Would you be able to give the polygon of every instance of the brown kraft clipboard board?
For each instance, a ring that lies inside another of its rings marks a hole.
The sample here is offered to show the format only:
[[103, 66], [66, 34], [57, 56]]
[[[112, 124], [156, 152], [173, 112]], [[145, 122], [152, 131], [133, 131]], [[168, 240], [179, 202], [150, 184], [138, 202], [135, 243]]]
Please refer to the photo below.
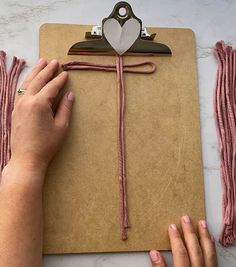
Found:
[[[120, 241], [119, 214], [119, 196], [117, 154], [117, 102], [116, 73], [88, 71], [69, 71], [69, 79], [65, 89], [75, 91], [76, 97], [69, 132], [63, 146], [49, 167], [46, 179], [44, 193], [44, 254], [133, 251], [146, 251], [152, 248], [166, 250], [170, 248], [167, 233], [168, 224], [179, 221], [180, 215], [189, 214], [194, 222], [205, 216], [199, 116], [195, 43], [194, 33], [189, 29], [149, 28], [149, 32], [156, 32], [158, 41], [169, 46], [173, 52], [172, 56], [146, 57], [137, 56], [124, 58], [126, 63], [137, 62], [148, 59], [156, 63], [157, 71], [152, 75], [125, 73], [126, 107], [125, 123], [127, 183], [128, 203], [130, 227], [127, 241]], [[115, 63], [115, 56], [68, 56], [67, 52], [74, 43], [84, 39], [85, 32], [92, 30], [90, 25], [43, 24], [40, 29], [40, 56], [49, 60], [56, 58], [62, 63], [75, 60], [103, 63]]]

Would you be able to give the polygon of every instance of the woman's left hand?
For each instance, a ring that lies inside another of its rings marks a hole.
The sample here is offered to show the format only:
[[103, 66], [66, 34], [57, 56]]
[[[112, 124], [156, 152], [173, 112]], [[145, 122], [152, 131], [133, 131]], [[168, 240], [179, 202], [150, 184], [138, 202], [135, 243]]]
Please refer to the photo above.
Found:
[[0, 175], [0, 266], [8, 267], [17, 266], [31, 267], [32, 266], [38, 267], [42, 266], [42, 249], [43, 245], [42, 241], [43, 233], [42, 216], [43, 212], [42, 205], [42, 194], [45, 172], [50, 161], [61, 146], [67, 131], [71, 115], [72, 105], [75, 97], [73, 93], [69, 92], [61, 99], [55, 113], [52, 107], [55, 99], [64, 85], [67, 79], [67, 73], [63, 72], [56, 76], [59, 65], [58, 60], [53, 60], [48, 64], [45, 59], [41, 59], [31, 72], [27, 76], [21, 88], [25, 94], [17, 95], [12, 115], [11, 148], [11, 158], [7, 165], [3, 168], [2, 175]]
[[55, 113], [53, 112], [52, 105], [60, 90], [64, 85], [67, 80], [68, 75], [67, 72], [61, 72], [59, 75], [55, 76], [56, 71], [58, 70], [59, 64], [57, 60], [53, 60], [48, 64], [45, 59], [40, 59], [38, 63], [25, 79], [21, 88], [25, 90], [24, 95], [17, 95], [14, 108], [12, 115], [11, 151], [12, 154], [10, 164], [14, 164], [15, 168], [20, 166], [26, 170], [31, 169], [42, 171], [45, 171], [50, 161], [61, 146], [67, 131], [71, 115], [72, 106], [75, 96], [72, 92], [68, 92], [61, 100]]

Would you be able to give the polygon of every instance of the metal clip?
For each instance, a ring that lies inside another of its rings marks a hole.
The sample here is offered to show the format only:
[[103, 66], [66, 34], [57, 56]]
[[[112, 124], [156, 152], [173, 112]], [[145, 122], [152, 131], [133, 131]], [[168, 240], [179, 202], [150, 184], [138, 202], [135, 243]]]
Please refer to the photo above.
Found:
[[[118, 21], [121, 27], [130, 19], [136, 19], [140, 25], [140, 29], [142, 29], [137, 39], [133, 44], [127, 51], [126, 55], [137, 53], [142, 54], [171, 55], [171, 49], [167, 45], [160, 43], [156, 42], [152, 42], [157, 34], [149, 34], [146, 28], [142, 28], [142, 20], [135, 16], [130, 5], [126, 2], [118, 2], [115, 6], [112, 12], [108, 17], [103, 19], [102, 26], [93, 26], [91, 32], [86, 32], [85, 37], [87, 39], [94, 39], [92, 40], [80, 41], [71, 46], [68, 52], [69, 55], [73, 55], [87, 53], [114, 54], [115, 52], [113, 48], [106, 39], [103, 33], [103, 26], [106, 20], [112, 18]], [[120, 13], [121, 9], [125, 10], [124, 14]]]

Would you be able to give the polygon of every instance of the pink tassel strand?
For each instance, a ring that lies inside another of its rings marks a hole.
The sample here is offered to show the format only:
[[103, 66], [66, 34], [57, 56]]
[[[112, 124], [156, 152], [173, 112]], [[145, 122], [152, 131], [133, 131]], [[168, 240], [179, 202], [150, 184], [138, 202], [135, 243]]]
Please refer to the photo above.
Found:
[[4, 51], [0, 51], [0, 103], [1, 107], [0, 112], [0, 170], [2, 170], [9, 160], [11, 155], [10, 146], [11, 122], [11, 115], [13, 108], [14, 104], [14, 100], [16, 89], [17, 83], [22, 70], [23, 70], [25, 64], [24, 60], [17, 59], [16, 57], [13, 58], [11, 66], [9, 72], [7, 72], [6, 63], [6, 54]]
[[227, 45], [222, 41], [216, 43], [215, 54], [218, 64], [217, 74], [215, 87], [214, 106], [214, 111], [220, 156], [220, 170], [223, 188], [222, 203], [222, 228], [220, 242], [223, 246], [232, 245], [236, 238], [236, 163], [236, 96], [236, 50], [233, 50], [231, 46]]
[[[119, 182], [120, 222], [121, 239], [126, 241], [127, 237], [127, 231], [126, 231], [129, 226], [128, 218], [127, 201], [126, 179], [125, 158], [125, 124], [124, 126], [125, 118], [125, 91], [124, 76], [124, 72], [140, 74], [150, 74], [155, 72], [156, 66], [153, 62], [147, 61], [131, 64], [123, 64], [123, 57], [117, 54], [116, 59], [116, 64], [99, 64], [87, 62], [83, 62], [75, 61], [67, 63], [62, 65], [63, 70], [85, 70], [108, 71], [106, 72], [117, 71], [117, 92], [118, 114], [118, 170]], [[149, 66], [149, 69], [142, 70], [138, 69], [136, 70], [132, 68], [143, 66]]]

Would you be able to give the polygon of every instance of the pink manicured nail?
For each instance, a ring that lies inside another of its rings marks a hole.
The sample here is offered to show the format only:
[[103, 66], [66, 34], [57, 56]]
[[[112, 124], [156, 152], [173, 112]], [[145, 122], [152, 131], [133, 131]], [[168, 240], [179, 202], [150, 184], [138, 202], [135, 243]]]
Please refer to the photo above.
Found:
[[205, 229], [207, 229], [207, 222], [205, 220], [201, 220], [201, 226]]
[[58, 64], [58, 61], [56, 59], [52, 59], [50, 62], [50, 64]]
[[182, 217], [182, 218], [185, 224], [186, 222], [186, 224], [190, 223], [190, 219], [189, 216], [186, 215]]
[[170, 225], [171, 229], [176, 231], [177, 229], [176, 225], [174, 224], [172, 224]]
[[149, 253], [150, 257], [153, 262], [156, 262], [160, 260], [160, 256], [159, 252], [155, 250], [151, 250]]
[[75, 99], [75, 94], [73, 92], [69, 92], [67, 96], [67, 99], [70, 101], [74, 101]]

